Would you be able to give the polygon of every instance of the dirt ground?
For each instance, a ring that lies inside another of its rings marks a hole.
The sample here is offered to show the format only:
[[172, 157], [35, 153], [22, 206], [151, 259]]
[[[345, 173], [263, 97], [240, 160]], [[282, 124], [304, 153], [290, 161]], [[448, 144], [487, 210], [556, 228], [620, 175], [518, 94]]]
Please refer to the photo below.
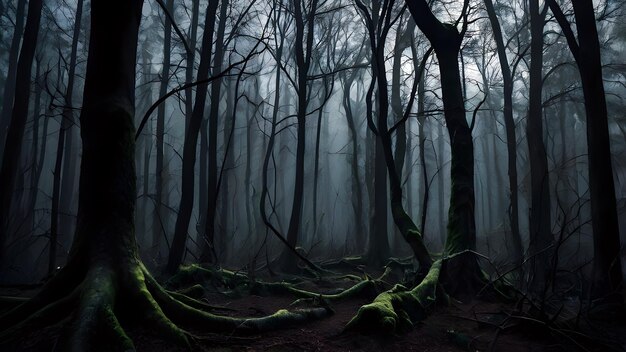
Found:
[[[585, 323], [585, 331], [574, 332], [567, 329], [542, 325], [536, 322], [510, 318], [514, 307], [501, 303], [475, 301], [467, 303], [453, 302], [449, 306], [437, 307], [427, 319], [416, 324], [415, 328], [408, 333], [389, 337], [366, 335], [342, 332], [344, 327], [362, 305], [369, 303], [371, 299], [353, 298], [332, 304], [334, 314], [327, 318], [291, 328], [249, 336], [231, 336], [223, 334], [206, 334], [201, 327], [189, 326], [183, 327], [198, 337], [193, 350], [202, 351], [396, 351], [402, 352], [413, 351], [433, 352], [453, 351], [503, 351], [507, 352], [528, 351], [626, 351], [626, 323], [622, 320]], [[289, 308], [296, 298], [288, 295], [263, 297], [254, 295], [229, 296], [222, 293], [214, 292], [205, 294], [204, 300], [212, 305], [224, 307], [222, 314], [245, 317], [257, 317], [267, 315], [283, 308]], [[139, 326], [125, 326], [126, 331], [133, 340], [138, 351], [184, 351]], [[38, 340], [53, 338], [61, 330], [53, 328], [45, 331], [34, 332], [30, 341], [26, 341], [16, 350], [31, 351], [40, 351], [43, 347], [52, 345], [37, 343]], [[36, 288], [0, 288], [0, 295], [28, 296], [36, 292]], [[307, 289], [322, 291], [329, 289], [309, 284]]]

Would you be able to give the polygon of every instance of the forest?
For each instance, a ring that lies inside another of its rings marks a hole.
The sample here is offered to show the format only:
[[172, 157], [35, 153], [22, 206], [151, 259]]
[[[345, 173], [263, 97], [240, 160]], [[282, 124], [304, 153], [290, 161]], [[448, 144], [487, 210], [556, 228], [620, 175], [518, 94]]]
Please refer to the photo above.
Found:
[[0, 0], [0, 351], [626, 351], [626, 315], [624, 278], [626, 227], [626, 0]]

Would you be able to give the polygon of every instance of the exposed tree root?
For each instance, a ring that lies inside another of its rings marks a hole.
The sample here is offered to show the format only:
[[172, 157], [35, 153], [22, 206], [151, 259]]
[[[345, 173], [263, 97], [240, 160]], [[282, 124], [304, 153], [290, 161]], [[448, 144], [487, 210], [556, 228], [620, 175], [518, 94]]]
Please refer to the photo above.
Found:
[[348, 323], [345, 329], [364, 332], [377, 332], [388, 334], [407, 331], [412, 327], [414, 323], [425, 318], [427, 312], [439, 298], [439, 279], [442, 263], [440, 259], [431, 266], [428, 273], [421, 283], [411, 290], [401, 285], [396, 285], [390, 290], [382, 293], [376, 297], [372, 303], [362, 306], [355, 317]]
[[[355, 285], [339, 292], [326, 294], [308, 291], [299, 288], [294, 284], [287, 282], [265, 282], [257, 280], [251, 281], [245, 274], [228, 270], [207, 268], [196, 264], [192, 264], [181, 268], [178, 274], [168, 280], [168, 285], [175, 288], [200, 282], [213, 284], [215, 286], [222, 285], [235, 291], [240, 290], [246, 291], [250, 293], [264, 296], [273, 295], [291, 295], [303, 299], [321, 299], [327, 301], [336, 301], [357, 296], [364, 297], [373, 297], [378, 291], [380, 280], [389, 273], [386, 271], [381, 278], [374, 280], [367, 278], [357, 278], [360, 280]], [[340, 278], [354, 280], [354, 276], [344, 276]], [[188, 288], [190, 289], [197, 286], [195, 285]]]
[[[463, 251], [435, 261], [424, 278], [412, 290], [400, 285], [395, 285], [392, 289], [382, 293], [376, 297], [372, 303], [362, 306], [355, 317], [348, 323], [345, 329], [366, 332], [376, 332], [387, 334], [406, 332], [412, 328], [413, 324], [425, 318], [429, 310], [438, 302], [447, 303], [449, 295], [456, 298], [474, 297], [479, 293], [485, 298], [511, 300], [510, 289], [506, 282], [489, 282], [484, 274], [479, 268], [473, 251]], [[474, 264], [477, 268], [471, 268]]]
[[121, 324], [140, 324], [161, 337], [179, 346], [189, 348], [195, 340], [194, 336], [180, 327], [191, 326], [195, 329], [211, 333], [251, 334], [288, 327], [325, 317], [333, 312], [327, 308], [313, 308], [290, 311], [280, 310], [270, 316], [246, 319], [216, 315], [208, 312], [217, 308], [179, 293], [166, 291], [136, 258], [126, 263], [92, 263], [85, 273], [74, 272], [73, 280], [67, 280], [72, 276], [62, 271], [45, 286], [39, 294], [0, 317], [0, 346], [17, 346], [20, 340], [29, 333], [44, 327], [67, 322], [57, 344], [57, 350], [84, 351], [90, 350], [117, 351], [135, 350], [133, 343]]

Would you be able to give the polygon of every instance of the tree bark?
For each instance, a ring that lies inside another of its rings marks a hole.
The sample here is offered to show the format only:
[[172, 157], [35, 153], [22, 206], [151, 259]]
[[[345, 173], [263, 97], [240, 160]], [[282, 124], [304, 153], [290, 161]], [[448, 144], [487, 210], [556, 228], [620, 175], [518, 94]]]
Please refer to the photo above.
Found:
[[551, 266], [549, 262], [549, 252], [548, 247], [552, 244], [551, 221], [551, 209], [547, 155], [544, 142], [542, 101], [543, 35], [544, 22], [547, 4], [540, 13], [538, 0], [529, 0], [531, 43], [531, 56], [529, 90], [529, 104], [527, 128], [527, 139], [528, 143], [531, 180], [531, 205], [529, 217], [529, 253], [530, 259], [531, 290], [542, 295], [549, 285], [547, 271]]
[[[446, 256], [475, 250], [476, 240], [474, 183], [474, 159], [472, 135], [466, 119], [461, 80], [458, 61], [462, 37], [455, 26], [441, 23], [432, 13], [426, 1], [405, 1], [417, 25], [426, 36], [434, 49], [439, 62], [442, 96], [444, 107], [444, 115], [450, 139], [452, 156], [450, 178], [452, 184], [445, 251]], [[476, 293], [480, 288], [477, 279], [481, 274], [476, 257], [466, 253], [456, 260], [453, 265], [446, 265], [445, 276], [446, 291], [454, 296]]]

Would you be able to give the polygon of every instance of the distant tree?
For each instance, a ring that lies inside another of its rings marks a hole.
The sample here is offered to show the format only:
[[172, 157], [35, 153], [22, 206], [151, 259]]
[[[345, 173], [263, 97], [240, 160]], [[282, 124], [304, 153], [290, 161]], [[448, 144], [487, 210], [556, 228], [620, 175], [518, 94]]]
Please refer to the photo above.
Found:
[[2, 109], [0, 112], [0, 163], [2, 160], [7, 134], [7, 129], [10, 123], [14, 97], [16, 92], [15, 88], [16, 80], [16, 74], [18, 62], [18, 57], [20, 50], [20, 46], [22, 39], [22, 35], [24, 31], [24, 24], [26, 0], [18, 0], [16, 8], [14, 27], [9, 53], [7, 67], [7, 76], [4, 82], [2, 105]]
[[[355, 228], [354, 226], [356, 247], [357, 251], [364, 250], [366, 242], [366, 236], [364, 223], [365, 221], [363, 214], [363, 194], [359, 163], [359, 146], [358, 148], [359, 135], [353, 111], [351, 94], [350, 93], [355, 80], [360, 73], [358, 70], [353, 70], [339, 76], [343, 86], [342, 103], [350, 136], [350, 144], [351, 148], [350, 163], [352, 182], [351, 188], [352, 192], [352, 207], [355, 214]], [[360, 49], [359, 52], [355, 57], [355, 63], [362, 59], [362, 52]]]
[[[296, 158], [294, 187], [291, 214], [287, 231], [287, 240], [289, 245], [294, 247], [298, 244], [298, 240], [301, 229], [301, 219], [303, 203], [304, 183], [304, 162], [306, 142], [306, 121], [309, 95], [308, 90], [308, 76], [312, 60], [315, 18], [319, 0], [312, 0], [307, 12], [301, 0], [295, 0], [293, 4], [293, 12], [295, 24], [295, 33], [294, 52], [297, 71], [296, 83], [297, 103], [297, 135]], [[279, 259], [281, 269], [285, 271], [292, 271], [297, 267], [296, 256], [291, 250], [284, 250]]]
[[[215, 219], [217, 213], [218, 187], [218, 168], [217, 145], [218, 130], [220, 114], [222, 83], [222, 79], [218, 79], [212, 82], [210, 96], [211, 94], [208, 121], [208, 146], [207, 153], [204, 157], [208, 157], [208, 166], [207, 173], [208, 177], [207, 192], [207, 206], [206, 210], [205, 227], [202, 231], [204, 239], [201, 252], [200, 260], [203, 262], [216, 262], [217, 258], [217, 254], [215, 246], [215, 236], [216, 232]], [[214, 75], [221, 71], [225, 53], [224, 42], [224, 36], [227, 18], [227, 11], [229, 7], [229, 0], [221, 0], [218, 24], [215, 41], [215, 53], [213, 59], [213, 64], [212, 71]], [[202, 194], [199, 196], [203, 197], [206, 195]]]
[[[381, 8], [389, 6], [389, 2], [372, 1], [370, 10], [359, 0], [356, 4], [365, 20], [365, 24], [369, 40], [371, 53], [369, 61], [372, 66], [372, 78], [365, 99], [367, 124], [371, 134], [373, 135], [370, 156], [373, 154], [373, 165], [370, 160], [373, 175], [373, 184], [369, 187], [374, 189], [370, 194], [370, 206], [373, 202], [373, 209], [370, 209], [371, 214], [371, 224], [369, 234], [369, 243], [367, 253], [368, 264], [374, 267], [380, 267], [390, 255], [390, 251], [388, 235], [388, 190], [387, 185], [388, 179], [384, 148], [381, 134], [377, 132], [374, 120], [374, 111], [376, 107], [377, 123], [384, 119], [384, 127], [378, 127], [387, 129], [388, 98], [387, 93], [388, 89], [386, 77], [383, 83], [378, 83], [380, 87], [375, 97], [382, 97], [383, 101], [374, 107], [374, 97], [377, 77], [381, 69], [385, 71], [384, 62], [380, 64], [383, 68], [376, 66], [378, 50], [382, 51], [387, 38], [380, 33], [378, 29], [385, 21], [386, 17], [381, 15]], [[389, 32], [389, 25], [388, 25], [385, 32]], [[388, 140], [391, 145], [391, 137], [389, 136]]]
[[[50, 274], [54, 271], [56, 266], [58, 238], [60, 229], [69, 230], [71, 227], [67, 225], [69, 221], [64, 217], [63, 227], [61, 227], [61, 213], [60, 209], [69, 209], [69, 204], [68, 200], [71, 199], [74, 177], [73, 178], [74, 171], [71, 160], [72, 136], [72, 127], [74, 124], [73, 110], [72, 105], [76, 74], [77, 56], [79, 38], [81, 27], [81, 21], [83, 5], [83, 0], [78, 0], [75, 15], [68, 73], [67, 87], [64, 96], [64, 104], [58, 138], [53, 179], [53, 185], [50, 230], [49, 252], [48, 273]], [[69, 233], [61, 231], [60, 235], [69, 237]], [[60, 201], [62, 197], [65, 202]]]
[[[368, 126], [376, 135], [376, 154], [380, 153], [385, 164], [381, 166], [376, 165], [376, 182], [383, 179], [386, 187], [387, 174], [389, 177], [390, 202], [393, 219], [400, 233], [411, 248], [420, 265], [420, 270], [428, 270], [432, 262], [431, 258], [423, 242], [421, 233], [405, 210], [402, 201], [402, 185], [396, 162], [404, 162], [404, 157], [399, 161], [395, 161], [392, 146], [392, 134], [388, 126], [389, 102], [389, 89], [386, 73], [384, 47], [387, 35], [393, 23], [391, 19], [398, 15], [393, 12], [395, 1], [373, 2], [371, 11], [360, 1], [355, 2], [364, 16], [370, 42], [372, 53], [371, 61], [372, 65], [372, 81], [376, 83], [377, 89], [376, 123], [371, 116], [371, 107], [368, 107]], [[374, 229], [376, 238], [383, 236], [387, 236], [386, 225], [387, 202], [386, 191], [381, 196], [382, 191], [376, 193], [376, 215], [384, 212], [383, 221], [377, 217], [376, 222], [378, 227]], [[382, 249], [370, 246], [370, 260], [374, 259], [373, 264], [377, 265], [386, 258], [376, 258], [376, 252]], [[385, 226], [385, 231], [381, 233], [379, 228]], [[371, 94], [366, 102], [371, 104]], [[370, 86], [370, 94], [373, 86]]]
[[[2, 163], [0, 171], [0, 264], [4, 258], [4, 244], [11, 232], [10, 224], [12, 203], [15, 183], [20, 171], [19, 164], [22, 151], [22, 144], [28, 113], [30, 95], [32, 64], [34, 59], [40, 23], [42, 7], [42, 0], [30, 0], [28, 6], [28, 11], [23, 40], [15, 73], [14, 90], [14, 96], [8, 129], [6, 133], [6, 140], [3, 151]], [[10, 101], [5, 100], [4, 105], [11, 104]]]
[[[174, 235], [169, 253], [167, 268], [167, 272], [174, 273], [182, 262], [185, 253], [190, 219], [193, 207], [195, 176], [194, 170], [196, 157], [197, 141], [203, 119], [208, 87], [207, 82], [198, 86], [196, 92], [193, 111], [185, 135], [183, 150], [183, 165], [181, 185], [181, 196], [178, 214], [176, 221]], [[211, 0], [206, 12], [200, 59], [197, 76], [197, 81], [203, 81], [208, 78], [210, 64], [212, 57], [213, 37], [219, 0]]]
[[[152, 253], [157, 257], [159, 256], [161, 239], [165, 235], [163, 230], [165, 226], [166, 220], [164, 203], [165, 199], [163, 191], [167, 184], [164, 180], [165, 178], [164, 158], [165, 114], [166, 104], [160, 104], [157, 111], [156, 132], [155, 140], [156, 142], [156, 155], [154, 195], [154, 212], [152, 226]], [[159, 85], [159, 96], [163, 96], [167, 93], [170, 80], [170, 73], [172, 45], [172, 24], [169, 16], [165, 16], [163, 27], [163, 59], [162, 70], [160, 75], [161, 79]], [[167, 0], [165, 4], [165, 10], [172, 13], [174, 9], [174, 0]]]
[[509, 181], [510, 205], [509, 217], [510, 221], [511, 237], [511, 243], [513, 247], [513, 262], [517, 263], [521, 263], [523, 256], [523, 250], [519, 226], [519, 211], [518, 188], [517, 161], [517, 142], [515, 128], [515, 122], [513, 116], [513, 74], [508, 59], [501, 27], [492, 0], [485, 0], [485, 7], [487, 12], [496, 46], [499, 61], [503, 82], [503, 98], [504, 102], [503, 111], [506, 134], [507, 154], [508, 163], [507, 165]]

